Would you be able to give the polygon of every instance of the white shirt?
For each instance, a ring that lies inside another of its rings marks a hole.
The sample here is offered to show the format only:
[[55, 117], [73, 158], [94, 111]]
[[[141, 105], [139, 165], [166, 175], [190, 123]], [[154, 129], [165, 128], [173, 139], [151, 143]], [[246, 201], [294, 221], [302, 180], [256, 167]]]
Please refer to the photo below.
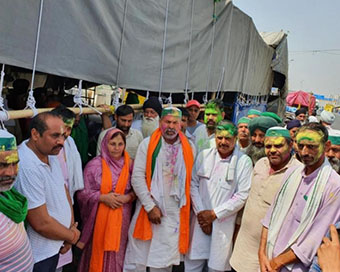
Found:
[[209, 136], [208, 135], [206, 126], [205, 125], [203, 126], [199, 126], [195, 131], [193, 135], [194, 138], [193, 138], [197, 154], [204, 149], [205, 149], [217, 146], [216, 145], [215, 138], [215, 134], [213, 134]]
[[[47, 210], [50, 216], [57, 220], [61, 224], [68, 228], [70, 227], [71, 221], [71, 209], [66, 194], [64, 183], [64, 179], [57, 156], [48, 156], [49, 164], [48, 165], [41, 161], [31, 149], [26, 144], [28, 140], [26, 140], [19, 146], [18, 150], [20, 161], [18, 175], [15, 184], [16, 189], [26, 197], [28, 201], [28, 210], [36, 208], [46, 204]], [[53, 256], [58, 253], [64, 241], [58, 240], [52, 240], [44, 237], [35, 231], [33, 229], [29, 224], [27, 230], [33, 253], [34, 262], [36, 263]]]
[[[232, 240], [237, 213], [243, 206], [248, 196], [251, 182], [252, 163], [249, 157], [245, 155], [236, 147], [236, 151], [226, 159], [221, 158], [216, 148], [205, 149], [199, 154], [194, 166], [191, 185], [191, 192], [192, 204], [195, 215], [192, 217], [191, 226], [191, 238], [188, 258], [194, 260], [207, 259], [209, 268], [220, 271], [230, 270], [229, 260], [232, 249]], [[196, 214], [204, 210], [214, 210], [217, 217], [213, 222], [212, 234], [209, 236], [203, 233], [196, 218]], [[232, 159], [235, 153], [236, 158]], [[231, 179], [227, 178], [231, 176]]]
[[[131, 159], [135, 159], [135, 158], [139, 144], [143, 141], [143, 137], [141, 133], [141, 132], [136, 129], [132, 128], [131, 127], [127, 136], [126, 134], [126, 150], [131, 158]], [[100, 153], [101, 149], [101, 145], [102, 141], [106, 134], [108, 130], [112, 129], [112, 127], [101, 132], [98, 138], [97, 145], [96, 155], [98, 156]]]

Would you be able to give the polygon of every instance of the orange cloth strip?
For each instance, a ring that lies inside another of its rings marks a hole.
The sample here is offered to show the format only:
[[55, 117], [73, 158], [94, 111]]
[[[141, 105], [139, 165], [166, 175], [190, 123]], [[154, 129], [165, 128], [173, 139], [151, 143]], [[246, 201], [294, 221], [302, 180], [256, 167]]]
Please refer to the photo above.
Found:
[[[118, 252], [120, 247], [120, 242], [122, 225], [123, 215], [123, 206], [116, 209], [112, 209], [103, 203], [99, 203], [96, 218], [93, 236], [92, 247], [92, 251], [89, 272], [97, 272], [102, 271], [104, 260], [104, 251], [113, 251]], [[124, 165], [121, 172], [116, 186], [115, 193], [124, 195], [129, 178], [130, 158], [126, 150], [124, 153]], [[100, 193], [103, 194], [109, 194], [112, 190], [112, 179], [111, 170], [103, 158], [102, 161], [102, 177]]]
[[[186, 205], [181, 208], [180, 213], [180, 226], [179, 249], [180, 253], [185, 254], [189, 247], [189, 232], [190, 226], [189, 222], [190, 212], [190, 191], [191, 175], [194, 159], [192, 150], [189, 142], [185, 135], [181, 132], [179, 132], [180, 141], [181, 141], [184, 160], [186, 168], [186, 180], [185, 185]], [[133, 235], [134, 238], [146, 241], [152, 239], [152, 230], [151, 223], [148, 218], [148, 216], [143, 206], [139, 214], [137, 219], [136, 224]], [[146, 170], [146, 181], [149, 192], [150, 191], [152, 178], [152, 156], [155, 149], [158, 143], [161, 139], [161, 131], [159, 128], [151, 135], [147, 153]]]

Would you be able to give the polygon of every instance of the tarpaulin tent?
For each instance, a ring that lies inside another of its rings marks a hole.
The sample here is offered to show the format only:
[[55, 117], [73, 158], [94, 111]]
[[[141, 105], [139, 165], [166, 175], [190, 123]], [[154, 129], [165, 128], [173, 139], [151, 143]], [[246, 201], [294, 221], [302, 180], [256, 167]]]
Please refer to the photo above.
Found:
[[[265, 43], [257, 31], [251, 18], [228, 1], [184, 0], [110, 0], [94, 1], [72, 0], [59, 1], [51, 0], [0, 0], [1, 5], [0, 14], [0, 63], [31, 69], [37, 48], [36, 71], [77, 79], [135, 89], [168, 92], [181, 92], [185, 89], [204, 92], [235, 92], [255, 96], [267, 95], [272, 87], [273, 75], [271, 66], [274, 50]], [[41, 28], [37, 28], [39, 17], [41, 21]], [[43, 3], [40, 18], [40, 3]], [[39, 33], [38, 44], [36, 38]]]

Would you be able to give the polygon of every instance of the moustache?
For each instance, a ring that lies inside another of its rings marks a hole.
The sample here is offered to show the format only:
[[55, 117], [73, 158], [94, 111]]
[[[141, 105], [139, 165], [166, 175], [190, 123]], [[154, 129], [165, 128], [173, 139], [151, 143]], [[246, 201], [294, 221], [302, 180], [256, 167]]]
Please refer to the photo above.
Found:
[[63, 148], [63, 145], [61, 144], [59, 144], [55, 146], [54, 145], [53, 150], [55, 149], [59, 149]]
[[169, 128], [165, 130], [165, 133], [170, 133], [168, 132], [173, 133], [177, 133], [177, 131], [175, 129]]
[[10, 176], [0, 176], [0, 182], [4, 182], [8, 181], [15, 180], [16, 176], [17, 175], [14, 175]]

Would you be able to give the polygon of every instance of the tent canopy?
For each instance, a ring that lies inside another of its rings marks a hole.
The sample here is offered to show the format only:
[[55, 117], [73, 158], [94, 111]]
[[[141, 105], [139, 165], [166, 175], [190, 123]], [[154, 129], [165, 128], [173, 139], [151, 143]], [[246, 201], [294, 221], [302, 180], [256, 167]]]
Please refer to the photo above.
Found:
[[[213, 18], [214, 8], [214, 1], [200, 0], [142, 0], [136, 1], [108, 0], [96, 1], [68, 0], [64, 1], [44, 0], [43, 5], [36, 71], [103, 84], [117, 85], [127, 88], [160, 92], [182, 92], [186, 87], [192, 91], [219, 91], [240, 92], [251, 95], [267, 95], [272, 85], [273, 77], [271, 65], [274, 49], [267, 45], [256, 30], [251, 18], [241, 11], [230, 2], [216, 2], [216, 23]], [[2, 1], [0, 12], [0, 31], [2, 35], [0, 42], [0, 63], [32, 69], [36, 42], [40, 3], [35, 0]]]

